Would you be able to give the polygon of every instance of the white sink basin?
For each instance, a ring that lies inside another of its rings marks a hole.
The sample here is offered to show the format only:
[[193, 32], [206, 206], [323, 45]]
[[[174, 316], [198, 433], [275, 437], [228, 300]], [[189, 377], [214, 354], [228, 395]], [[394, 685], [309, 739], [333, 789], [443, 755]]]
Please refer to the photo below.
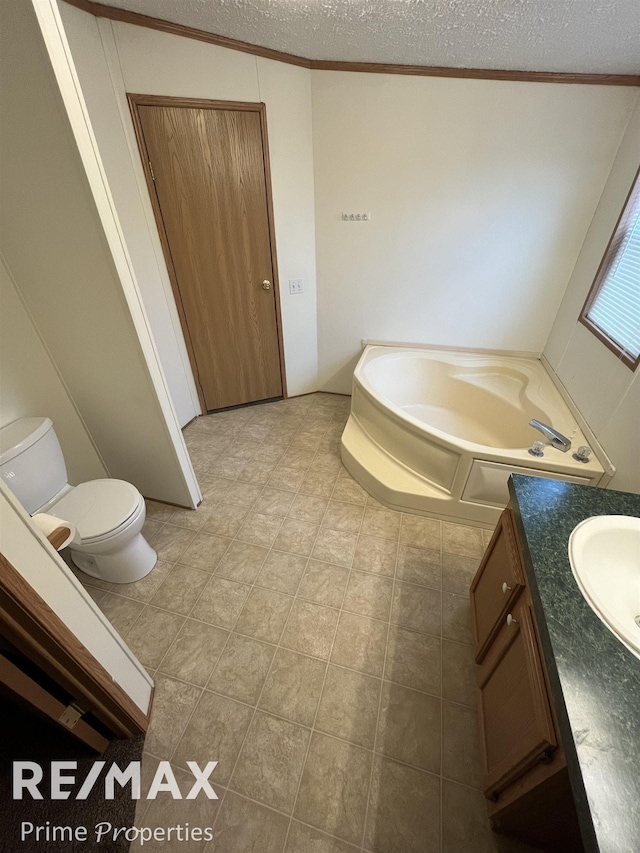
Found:
[[568, 545], [569, 557], [573, 573], [583, 595], [596, 614], [615, 636], [640, 659], [640, 519], [628, 516], [597, 516], [585, 520], [576, 526], [570, 536]]

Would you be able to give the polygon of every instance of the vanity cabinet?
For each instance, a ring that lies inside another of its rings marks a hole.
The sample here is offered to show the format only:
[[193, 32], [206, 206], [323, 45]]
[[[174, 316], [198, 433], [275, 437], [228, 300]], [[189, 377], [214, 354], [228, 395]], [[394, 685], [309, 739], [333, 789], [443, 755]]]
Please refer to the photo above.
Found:
[[482, 661], [500, 629], [511, 607], [525, 587], [524, 573], [511, 510], [507, 508], [500, 517], [491, 540], [471, 587], [472, 615], [476, 644], [476, 663]]
[[500, 519], [471, 586], [471, 609], [474, 634], [482, 748], [484, 761], [484, 791], [493, 828], [513, 834], [544, 849], [571, 853], [583, 850], [561, 742], [540, 647], [536, 622], [527, 585], [523, 562], [511, 508], [507, 506]]

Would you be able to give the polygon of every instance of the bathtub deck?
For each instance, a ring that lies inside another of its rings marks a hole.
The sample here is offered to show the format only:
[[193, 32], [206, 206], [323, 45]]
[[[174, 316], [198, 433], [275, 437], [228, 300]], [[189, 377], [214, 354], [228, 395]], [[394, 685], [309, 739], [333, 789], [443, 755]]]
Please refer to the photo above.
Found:
[[[600, 460], [603, 453], [594, 436], [588, 442], [575, 417], [539, 359], [483, 353], [443, 351], [374, 345], [366, 346], [354, 372], [351, 412], [342, 441], [342, 461], [352, 475], [368, 492], [390, 509], [429, 516], [456, 523], [466, 521], [493, 528], [509, 499], [507, 482], [513, 472], [589, 485], [605, 485], [609, 478]], [[540, 456], [531, 456], [528, 448], [541, 436], [529, 423], [534, 418], [550, 424], [571, 438], [574, 446], [589, 445], [595, 451], [586, 465], [548, 444]]]
[[[367, 490], [375, 493], [378, 500], [391, 509], [453, 521], [459, 521], [453, 499], [450, 494], [429, 483], [405, 466], [401, 465], [368, 437], [354, 418], [350, 418], [343, 433], [341, 443], [341, 459], [351, 475]], [[492, 530], [500, 513], [496, 513], [495, 521], [471, 522]], [[424, 510], [425, 504], [437, 507], [435, 511]]]

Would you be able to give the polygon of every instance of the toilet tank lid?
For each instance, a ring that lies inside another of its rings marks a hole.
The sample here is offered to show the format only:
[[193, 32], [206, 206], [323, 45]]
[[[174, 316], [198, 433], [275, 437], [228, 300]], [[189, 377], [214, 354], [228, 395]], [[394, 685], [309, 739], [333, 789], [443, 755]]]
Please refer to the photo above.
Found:
[[45, 435], [53, 425], [51, 419], [47, 417], [30, 417], [17, 420], [5, 426], [0, 429], [0, 465], [13, 459]]

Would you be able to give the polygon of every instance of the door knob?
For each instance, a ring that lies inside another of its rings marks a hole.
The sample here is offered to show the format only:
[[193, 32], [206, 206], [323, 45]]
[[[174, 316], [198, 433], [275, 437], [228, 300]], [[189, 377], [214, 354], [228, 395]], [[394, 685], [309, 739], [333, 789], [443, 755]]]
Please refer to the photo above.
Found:
[[511, 590], [511, 587], [505, 582], [503, 582], [502, 586], [502, 590], [503, 594], [507, 594], [507, 592]]
[[509, 613], [506, 618], [506, 622], [508, 626], [510, 626], [514, 624], [517, 624], [517, 619], [516, 621], [510, 613]]
[[270, 290], [271, 288], [271, 283], [270, 281], [265, 279], [262, 283], [262, 288], [265, 290]]

